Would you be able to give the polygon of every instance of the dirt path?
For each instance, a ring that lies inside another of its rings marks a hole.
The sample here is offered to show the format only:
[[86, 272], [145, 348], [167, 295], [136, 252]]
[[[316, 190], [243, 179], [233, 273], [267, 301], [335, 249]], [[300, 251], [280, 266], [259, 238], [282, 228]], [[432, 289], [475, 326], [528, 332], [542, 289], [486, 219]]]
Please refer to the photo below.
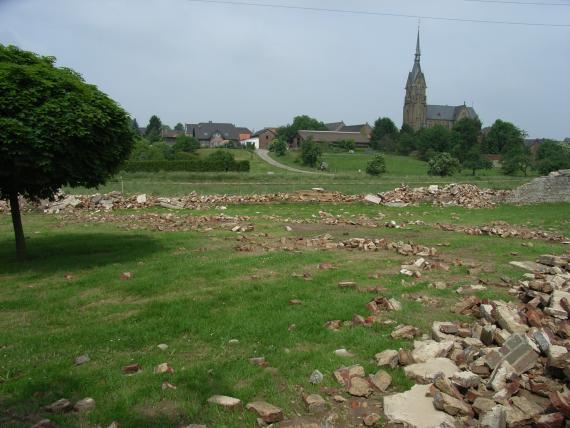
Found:
[[325, 175], [334, 175], [331, 174], [313, 171], [308, 171], [294, 168], [287, 165], [281, 164], [283, 163], [278, 162], [269, 156], [268, 150], [264, 149], [257, 149], [256, 152], [261, 159], [273, 166], [290, 171], [295, 172], [308, 174]]

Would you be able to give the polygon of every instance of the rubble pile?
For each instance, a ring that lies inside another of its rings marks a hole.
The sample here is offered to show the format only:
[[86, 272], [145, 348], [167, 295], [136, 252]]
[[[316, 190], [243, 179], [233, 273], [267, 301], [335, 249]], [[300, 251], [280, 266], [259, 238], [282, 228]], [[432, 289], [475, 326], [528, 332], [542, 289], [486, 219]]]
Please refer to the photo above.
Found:
[[[38, 209], [51, 214], [74, 209], [99, 210], [126, 209], [138, 208], [159, 207], [171, 209], [197, 209], [234, 204], [272, 203], [289, 202], [332, 202], [349, 203], [363, 200], [362, 196], [343, 194], [339, 192], [328, 192], [320, 189], [308, 191], [300, 191], [292, 193], [255, 194], [243, 195], [201, 195], [195, 192], [179, 197], [160, 197], [143, 194], [129, 196], [123, 195], [119, 192], [111, 192], [107, 194], [81, 195], [68, 195], [61, 193], [56, 196], [54, 201], [44, 200], [37, 202], [28, 201], [22, 198], [19, 200], [22, 211]], [[0, 212], [8, 212], [9, 207], [6, 201], [0, 201]]]
[[[160, 197], [144, 194], [126, 196], [117, 191], [104, 194], [82, 195], [68, 195], [62, 192], [56, 195], [54, 200], [30, 201], [20, 198], [21, 211], [41, 210], [46, 213], [57, 213], [76, 209], [97, 210], [128, 209], [159, 207], [170, 209], [198, 209], [235, 204], [254, 204], [292, 202], [337, 203], [347, 203], [367, 201], [373, 203], [399, 207], [420, 203], [432, 203], [436, 205], [458, 205], [470, 208], [492, 207], [499, 202], [504, 202], [511, 191], [483, 189], [471, 184], [450, 184], [441, 187], [437, 185], [417, 188], [410, 188], [405, 185], [390, 191], [373, 195], [350, 195], [337, 192], [326, 191], [320, 188], [290, 193], [251, 194], [247, 195], [200, 195], [196, 191], [180, 197]], [[0, 213], [9, 211], [9, 206], [6, 201], [0, 200]]]
[[386, 239], [358, 238], [352, 238], [342, 241], [335, 241], [331, 235], [327, 234], [311, 238], [299, 237], [282, 237], [276, 242], [260, 242], [255, 240], [255, 238], [242, 235], [237, 238], [241, 242], [236, 248], [237, 251], [254, 251], [258, 249], [269, 251], [280, 250], [291, 251], [295, 251], [303, 249], [342, 249], [350, 251], [375, 251], [386, 250], [393, 251], [401, 255], [408, 256], [434, 257], [438, 255], [438, 250], [434, 247], [429, 247], [416, 244], [412, 242], [392, 241]]
[[426, 271], [432, 269], [430, 262], [421, 257], [411, 263], [402, 265], [400, 270], [400, 274], [412, 277], [421, 278], [421, 271]]
[[392, 206], [405, 206], [409, 204], [430, 203], [440, 206], [449, 206], [454, 205], [463, 206], [469, 208], [485, 208], [492, 207], [497, 203], [505, 201], [510, 192], [505, 190], [482, 189], [472, 184], [450, 184], [445, 186], [431, 185], [427, 187], [411, 188], [405, 185], [390, 191], [380, 193], [366, 199], [374, 203], [373, 198], [377, 198], [377, 203]]
[[497, 221], [488, 225], [474, 226], [451, 224], [442, 224], [438, 223], [434, 226], [444, 231], [462, 232], [471, 235], [477, 235], [498, 236], [502, 238], [517, 238], [533, 240], [542, 240], [559, 242], [563, 242], [569, 240], [565, 236], [545, 231], [531, 229], [518, 226], [514, 226], [502, 221]]
[[[424, 417], [445, 420], [445, 414], [454, 417], [454, 423], [472, 427], [513, 428], [527, 426], [546, 428], [559, 428], [570, 423], [570, 391], [567, 387], [570, 377], [570, 255], [561, 256], [545, 255], [538, 259], [535, 272], [525, 274], [523, 279], [511, 287], [510, 293], [519, 297], [518, 304], [469, 296], [457, 303], [454, 309], [455, 314], [472, 315], [478, 319], [474, 322], [433, 322], [430, 336], [414, 341], [412, 350], [386, 350], [376, 356], [378, 365], [403, 366], [406, 376], [425, 386], [422, 392], [433, 404], [432, 408], [426, 407]], [[406, 397], [414, 394], [415, 386], [411, 391], [386, 397], [384, 403], [389, 426], [423, 426], [417, 414], [406, 408]], [[406, 326], [398, 326], [394, 332], [400, 334]], [[407, 338], [418, 336], [411, 331]]]
[[67, 223], [83, 223], [87, 222], [100, 223], [116, 223], [128, 230], [139, 230], [174, 231], [210, 231], [216, 228], [230, 230], [236, 232], [241, 232], [252, 231], [254, 227], [250, 222], [250, 217], [246, 216], [231, 216], [222, 214], [216, 215], [188, 216], [178, 216], [171, 213], [143, 213], [124, 215], [117, 215], [107, 212], [94, 214], [80, 211], [75, 211], [66, 214], [64, 218]]

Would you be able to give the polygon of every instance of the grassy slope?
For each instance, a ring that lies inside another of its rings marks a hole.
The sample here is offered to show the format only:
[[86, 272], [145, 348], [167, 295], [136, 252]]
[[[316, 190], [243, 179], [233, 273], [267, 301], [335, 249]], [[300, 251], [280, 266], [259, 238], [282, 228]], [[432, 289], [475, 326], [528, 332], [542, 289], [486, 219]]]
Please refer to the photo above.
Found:
[[[322, 328], [325, 321], [333, 319], [351, 319], [354, 313], [366, 314], [364, 304], [373, 296], [339, 289], [335, 283], [348, 278], [362, 285], [381, 285], [389, 288], [385, 295], [399, 297], [404, 292], [420, 292], [452, 302], [457, 298], [452, 290], [438, 291], [426, 288], [426, 282], [444, 278], [457, 284], [465, 281], [466, 268], [454, 267], [450, 273], [434, 271], [412, 286], [403, 288], [397, 266], [408, 259], [389, 252], [369, 253], [344, 251], [241, 253], [234, 251], [236, 234], [227, 231], [177, 232], [125, 231], [111, 224], [64, 224], [55, 216], [28, 214], [24, 220], [33, 260], [23, 265], [13, 261], [13, 241], [9, 215], [0, 216], [0, 401], [0, 409], [12, 409], [18, 416], [39, 415], [40, 407], [62, 397], [75, 400], [88, 396], [95, 398], [98, 407], [87, 415], [50, 416], [60, 427], [104, 425], [116, 419], [122, 427], [150, 426], [167, 427], [197, 422], [215, 426], [255, 426], [255, 418], [247, 412], [222, 412], [205, 405], [206, 398], [216, 393], [235, 395], [245, 401], [260, 397], [282, 407], [290, 416], [294, 411], [305, 412], [297, 386], [314, 393], [319, 389], [307, 383], [308, 376], [316, 367], [325, 374], [325, 386], [336, 386], [330, 375], [340, 364], [362, 363], [369, 372], [375, 370], [371, 357], [383, 349], [410, 345], [390, 338], [391, 326], [346, 329], [335, 333]], [[263, 215], [310, 219], [321, 209], [344, 216], [385, 214], [387, 219], [450, 222], [458, 214], [460, 223], [475, 224], [501, 219], [524, 225], [527, 221], [569, 235], [568, 204], [474, 210], [456, 208], [411, 207], [401, 210], [361, 204], [347, 205], [276, 205], [230, 206], [225, 213], [252, 215], [256, 233], [268, 233], [272, 242], [288, 234], [279, 222], [266, 220]], [[383, 237], [413, 241], [428, 245], [447, 242], [441, 253], [494, 267], [484, 278], [494, 279], [506, 274], [517, 278], [523, 273], [507, 266], [512, 250], [520, 253], [519, 259], [534, 259], [538, 254], [563, 252], [563, 245], [535, 241], [533, 247], [522, 247], [523, 240], [468, 236], [456, 233], [443, 233], [420, 225], [398, 230], [304, 225], [305, 231], [294, 225], [292, 235], [311, 236], [327, 232], [339, 240], [354, 236]], [[424, 308], [418, 303], [403, 298], [404, 312], [388, 314], [397, 322], [414, 323], [426, 331], [432, 319], [453, 319], [447, 304], [437, 310]], [[263, 356], [280, 371], [275, 376], [247, 362], [251, 356]], [[133, 376], [122, 376], [120, 367], [135, 362], [142, 364], [143, 372]], [[176, 371], [170, 375], [153, 375], [153, 366], [168, 361]], [[344, 346], [357, 355], [349, 361], [334, 357], [333, 351]], [[83, 366], [73, 367], [73, 358], [87, 352], [93, 361]], [[399, 369], [394, 371], [396, 391], [409, 385]], [[292, 277], [292, 272], [311, 271], [314, 280], [308, 282]], [[319, 271], [315, 265], [325, 261], [334, 263], [336, 270]], [[167, 379], [179, 388], [162, 391], [161, 382]], [[123, 270], [135, 273], [131, 281], [118, 280]], [[491, 288], [485, 296], [504, 296], [504, 290]], [[303, 306], [287, 305], [292, 298], [302, 299]], [[368, 279], [372, 272], [381, 272], [380, 280]], [[155, 346], [166, 342], [170, 348], [164, 352]], [[12, 426], [30, 426], [30, 422], [13, 422]], [[240, 340], [238, 345], [227, 344], [233, 338]], [[1, 416], [0, 425], [11, 426]], [[291, 324], [297, 325], [293, 332], [287, 330]], [[174, 213], [191, 215], [205, 212]], [[73, 279], [64, 279], [71, 272]]]
[[[189, 173], [181, 172], [159, 173], [123, 173], [111, 180], [105, 185], [100, 187], [99, 192], [122, 191], [128, 194], [149, 193], [167, 196], [182, 195], [195, 191], [206, 194], [223, 193], [240, 194], [296, 191], [313, 187], [322, 187], [347, 193], [373, 193], [392, 189], [404, 183], [414, 186], [455, 182], [473, 182], [483, 187], [498, 188], [514, 188], [526, 182], [531, 178], [517, 177], [506, 177], [496, 170], [480, 172], [474, 178], [466, 172], [450, 178], [427, 177], [425, 163], [409, 157], [386, 155], [388, 173], [380, 177], [370, 177], [363, 172], [371, 155], [366, 153], [344, 154], [325, 153], [324, 158], [329, 164], [334, 175], [302, 175], [268, 165], [257, 156], [242, 150], [230, 150], [238, 159], [249, 159], [251, 163], [251, 171], [247, 173]], [[277, 161], [302, 169], [301, 165], [294, 162], [295, 154], [288, 153], [286, 157], [279, 157]], [[75, 193], [94, 193], [94, 189], [65, 189]], [[200, 149], [199, 154], [203, 156], [215, 149]]]

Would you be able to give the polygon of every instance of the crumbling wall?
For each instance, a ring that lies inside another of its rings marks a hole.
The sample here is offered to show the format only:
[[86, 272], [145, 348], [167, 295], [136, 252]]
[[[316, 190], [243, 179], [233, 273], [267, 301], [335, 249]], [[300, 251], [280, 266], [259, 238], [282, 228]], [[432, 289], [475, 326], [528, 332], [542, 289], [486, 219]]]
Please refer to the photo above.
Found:
[[570, 169], [552, 172], [547, 176], [537, 178], [530, 182], [515, 189], [507, 199], [507, 202], [514, 203], [533, 203], [556, 202], [570, 202]]

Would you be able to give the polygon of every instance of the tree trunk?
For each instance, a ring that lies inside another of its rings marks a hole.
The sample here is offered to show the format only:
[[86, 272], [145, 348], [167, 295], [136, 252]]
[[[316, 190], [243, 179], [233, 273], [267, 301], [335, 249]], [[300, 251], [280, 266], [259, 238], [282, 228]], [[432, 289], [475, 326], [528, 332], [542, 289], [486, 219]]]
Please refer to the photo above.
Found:
[[17, 191], [12, 191], [9, 196], [13, 226], [15, 235], [16, 243], [16, 251], [18, 260], [24, 260], [27, 258], [27, 254], [25, 238], [21, 218], [21, 216]]

